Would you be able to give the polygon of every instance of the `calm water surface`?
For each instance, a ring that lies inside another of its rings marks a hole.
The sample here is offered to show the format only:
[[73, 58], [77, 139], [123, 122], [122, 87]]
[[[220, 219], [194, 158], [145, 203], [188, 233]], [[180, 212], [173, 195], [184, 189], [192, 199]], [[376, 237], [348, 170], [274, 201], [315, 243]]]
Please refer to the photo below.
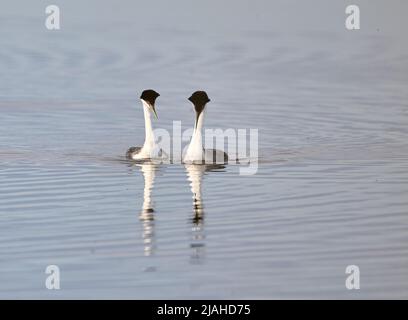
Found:
[[[298, 28], [291, 31], [271, 29], [262, 17], [236, 31], [233, 27], [221, 29], [201, 24], [183, 25], [180, 17], [172, 28], [159, 19], [149, 24], [134, 22], [137, 12], [125, 11], [111, 18], [105, 0], [100, 16], [87, 20], [85, 15], [70, 16], [80, 5], [67, 5], [64, 28], [55, 34], [44, 29], [42, 16], [30, 7], [24, 20], [13, 19], [13, 10], [0, 14], [3, 27], [0, 35], [0, 298], [404, 298], [408, 298], [408, 59], [407, 40], [374, 28], [356, 34], [347, 32], [340, 27], [322, 31]], [[142, 144], [144, 136], [142, 109], [137, 95], [148, 86], [162, 93], [156, 105], [159, 117], [154, 126], [172, 130], [172, 120], [180, 120], [184, 130], [193, 125], [194, 112], [186, 98], [196, 89], [205, 89], [212, 100], [208, 107], [206, 126], [214, 128], [257, 128], [259, 132], [259, 169], [256, 175], [241, 177], [237, 163], [206, 171], [204, 167], [190, 168], [177, 164], [157, 165], [137, 165], [125, 161], [124, 154], [129, 146]], [[361, 272], [361, 291], [345, 290], [345, 267], [352, 264], [359, 265]], [[57, 264], [61, 271], [61, 291], [45, 290], [45, 266]], [[202, 195], [194, 201], [192, 191], [198, 190]]]

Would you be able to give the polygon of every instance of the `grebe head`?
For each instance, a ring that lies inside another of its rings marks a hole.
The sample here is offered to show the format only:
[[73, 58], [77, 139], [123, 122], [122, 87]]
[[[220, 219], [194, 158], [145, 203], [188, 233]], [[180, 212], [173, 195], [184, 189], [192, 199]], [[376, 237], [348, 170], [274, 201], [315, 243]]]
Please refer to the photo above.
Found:
[[197, 91], [193, 93], [188, 99], [190, 101], [194, 104], [194, 107], [197, 114], [197, 119], [198, 117], [204, 109], [207, 103], [211, 101], [208, 97], [207, 93], [204, 91]]
[[151, 89], [147, 89], [149, 90], [144, 90], [141, 95], [140, 98], [142, 100], [148, 105], [150, 109], [154, 114], [157, 119], [158, 117], [155, 108], [155, 100], [161, 95], [155, 91]]

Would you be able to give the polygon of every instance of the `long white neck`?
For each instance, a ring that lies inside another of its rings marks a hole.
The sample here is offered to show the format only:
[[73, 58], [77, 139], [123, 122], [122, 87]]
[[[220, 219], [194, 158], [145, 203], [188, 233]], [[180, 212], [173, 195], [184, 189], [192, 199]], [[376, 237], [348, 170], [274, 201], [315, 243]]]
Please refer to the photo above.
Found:
[[145, 138], [144, 147], [148, 148], [152, 148], [155, 144], [155, 138], [152, 126], [151, 115], [150, 109], [148, 105], [145, 101], [142, 100], [144, 113], [145, 125]]
[[205, 111], [203, 110], [200, 114], [197, 120], [197, 117], [196, 120], [195, 125], [192, 137], [184, 159], [186, 161], [199, 161], [203, 160], [204, 152], [203, 148], [202, 133], [204, 122]]
[[204, 121], [204, 111], [202, 111], [199, 116], [198, 119], [196, 118], [195, 126], [194, 131], [192, 137], [191, 143], [189, 143], [198, 146], [196, 147], [202, 149], [202, 133]]

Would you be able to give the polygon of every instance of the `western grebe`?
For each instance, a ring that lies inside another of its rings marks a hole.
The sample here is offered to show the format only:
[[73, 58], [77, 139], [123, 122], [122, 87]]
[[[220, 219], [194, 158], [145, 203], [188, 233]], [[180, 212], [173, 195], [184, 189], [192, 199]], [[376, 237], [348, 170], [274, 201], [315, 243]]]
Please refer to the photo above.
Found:
[[164, 154], [162, 149], [156, 144], [151, 119], [151, 113], [153, 113], [157, 119], [157, 114], [155, 108], [155, 102], [157, 98], [161, 95], [153, 90], [149, 89], [143, 91], [140, 97], [143, 106], [145, 123], [145, 141], [142, 147], [132, 147], [127, 150], [126, 156], [128, 159], [139, 160], [159, 158], [162, 158]]
[[228, 160], [228, 155], [224, 152], [219, 150], [213, 149], [204, 149], [202, 139], [202, 132], [204, 120], [204, 116], [206, 104], [210, 101], [205, 91], [196, 91], [187, 99], [192, 102], [196, 113], [195, 124], [193, 134], [189, 145], [185, 154], [183, 158], [183, 163], [226, 163]]

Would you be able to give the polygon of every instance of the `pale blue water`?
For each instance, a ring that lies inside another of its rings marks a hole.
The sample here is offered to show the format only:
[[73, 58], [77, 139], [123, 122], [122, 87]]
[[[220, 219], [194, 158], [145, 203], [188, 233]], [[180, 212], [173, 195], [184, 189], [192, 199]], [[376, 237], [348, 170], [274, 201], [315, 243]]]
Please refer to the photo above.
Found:
[[[273, 8], [268, 2], [238, 2], [230, 13], [227, 3], [214, 12], [215, 2], [197, 5], [185, 1], [174, 8], [163, 2], [153, 19], [148, 14], [154, 6], [125, 1], [119, 6], [107, 1], [90, 1], [82, 8], [79, 1], [61, 4], [63, 29], [54, 33], [44, 28], [44, 2], [7, 1], [0, 13], [0, 298], [408, 298], [408, 90], [408, 49], [401, 15], [407, 5], [400, 3], [374, 8], [366, 1], [361, 3], [365, 23], [361, 31], [351, 32], [344, 29], [344, 2], [321, 6], [320, 12], [303, 5], [278, 1]], [[160, 92], [157, 127], [172, 129], [172, 120], [180, 120], [184, 130], [193, 125], [194, 112], [186, 98], [196, 89], [206, 89], [212, 101], [208, 106], [206, 125], [211, 128], [257, 128], [259, 132], [259, 170], [255, 176], [241, 176], [237, 164], [205, 173], [202, 182], [202, 209], [194, 211], [188, 171], [180, 164], [145, 167], [145, 175], [154, 170], [154, 183], [151, 189], [153, 216], [141, 216], [145, 181], [142, 169], [123, 160], [127, 147], [142, 144], [144, 132], [139, 93], [150, 86]], [[54, 263], [61, 269], [61, 291], [45, 289], [45, 268]], [[346, 265], [359, 265], [361, 273], [361, 290], [350, 291], [345, 288]], [[321, 15], [324, 28], [315, 21]]]

